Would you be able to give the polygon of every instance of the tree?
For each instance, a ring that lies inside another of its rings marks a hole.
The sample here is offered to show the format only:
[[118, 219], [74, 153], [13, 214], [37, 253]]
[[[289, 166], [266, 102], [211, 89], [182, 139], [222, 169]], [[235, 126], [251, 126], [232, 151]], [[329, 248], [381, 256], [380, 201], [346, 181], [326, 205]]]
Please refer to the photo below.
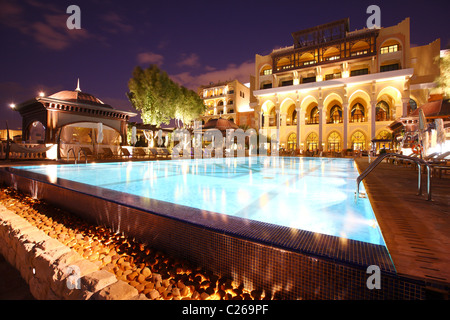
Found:
[[436, 87], [433, 91], [437, 93], [442, 93], [445, 97], [450, 98], [450, 52], [448, 52], [442, 57], [437, 57], [436, 60], [438, 64], [439, 62], [440, 68], [440, 74], [435, 80]]
[[129, 91], [127, 95], [134, 108], [140, 112], [144, 124], [158, 125], [162, 123], [168, 124], [172, 118], [183, 120], [183, 124], [187, 124], [199, 116], [205, 109], [202, 99], [193, 91], [179, 85], [170, 79], [166, 72], [162, 71], [155, 65], [150, 65], [146, 70], [138, 66], [133, 69], [133, 76], [128, 82]]

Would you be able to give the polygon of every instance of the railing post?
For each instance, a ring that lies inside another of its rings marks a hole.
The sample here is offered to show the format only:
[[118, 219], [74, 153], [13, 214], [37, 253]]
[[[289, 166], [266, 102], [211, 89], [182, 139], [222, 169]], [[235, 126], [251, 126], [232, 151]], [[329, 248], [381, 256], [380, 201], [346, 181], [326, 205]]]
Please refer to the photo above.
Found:
[[422, 175], [421, 172], [421, 166], [418, 162], [417, 164], [418, 168], [418, 194], [419, 196], [422, 195], [422, 190], [421, 175]]

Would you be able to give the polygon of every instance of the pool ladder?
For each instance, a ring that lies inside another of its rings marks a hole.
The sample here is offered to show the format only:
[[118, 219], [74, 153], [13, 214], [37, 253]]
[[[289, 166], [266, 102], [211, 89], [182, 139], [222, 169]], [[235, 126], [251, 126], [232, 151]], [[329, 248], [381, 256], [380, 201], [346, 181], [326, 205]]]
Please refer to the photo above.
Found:
[[422, 166], [426, 166], [427, 170], [427, 193], [428, 197], [427, 200], [430, 201], [431, 199], [431, 167], [427, 162], [422, 159], [412, 157], [398, 154], [394, 153], [386, 153], [377, 157], [377, 159], [370, 164], [363, 173], [358, 176], [356, 180], [357, 183], [355, 195], [355, 201], [356, 203], [359, 197], [364, 198], [367, 196], [363, 193], [360, 193], [359, 188], [361, 181], [375, 169], [384, 159], [389, 158], [397, 158], [416, 163], [418, 167], [418, 195], [422, 195]]
[[87, 156], [84, 150], [80, 149], [77, 154], [77, 156], [76, 157], [74, 148], [70, 148], [67, 153], [67, 161], [69, 161], [70, 152], [71, 150], [74, 157], [75, 163], [76, 165], [77, 163], [77, 159], [80, 160], [80, 153], [83, 153], [85, 157], [85, 162], [87, 165]]

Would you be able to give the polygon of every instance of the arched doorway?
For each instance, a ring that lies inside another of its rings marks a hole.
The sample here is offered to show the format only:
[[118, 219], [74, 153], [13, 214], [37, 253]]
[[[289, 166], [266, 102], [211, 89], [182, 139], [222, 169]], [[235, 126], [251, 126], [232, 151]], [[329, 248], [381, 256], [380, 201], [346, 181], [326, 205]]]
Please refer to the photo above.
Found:
[[363, 132], [359, 131], [356, 131], [351, 137], [352, 145], [352, 149], [355, 150], [365, 150], [366, 148], [366, 138]]
[[307, 150], [312, 151], [317, 150], [319, 146], [319, 141], [318, 136], [315, 132], [311, 132], [307, 137], [306, 140], [306, 144]]
[[328, 137], [328, 151], [333, 152], [339, 152], [341, 148], [340, 149], [341, 143], [341, 137], [339, 133], [335, 131], [332, 131]]
[[287, 144], [287, 150], [289, 151], [296, 150], [296, 143], [297, 135], [295, 133], [291, 133], [288, 137]]

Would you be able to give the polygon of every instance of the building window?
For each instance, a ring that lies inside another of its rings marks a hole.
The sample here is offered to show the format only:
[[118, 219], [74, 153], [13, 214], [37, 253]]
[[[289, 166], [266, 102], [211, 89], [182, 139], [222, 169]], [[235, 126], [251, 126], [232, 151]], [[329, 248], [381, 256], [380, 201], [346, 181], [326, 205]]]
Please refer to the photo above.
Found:
[[363, 68], [365, 69], [352, 70], [350, 74], [350, 76], [356, 76], [368, 74], [369, 72], [368, 68]]
[[273, 108], [270, 113], [269, 116], [269, 126], [276, 126], [276, 113], [275, 108]]
[[272, 88], [272, 83], [266, 83], [262, 85], [262, 89], [267, 89]]
[[317, 106], [313, 108], [310, 113], [310, 118], [308, 124], [319, 124], [319, 110]]
[[398, 43], [394, 45], [386, 46], [381, 48], [380, 50], [380, 54], [384, 54], [393, 52], [397, 52], [399, 49]]
[[341, 138], [339, 133], [334, 131], [334, 132], [331, 133], [328, 138], [328, 151], [332, 151], [339, 152], [340, 150], [340, 146]]
[[313, 132], [309, 134], [306, 139], [306, 143], [307, 151], [313, 151], [318, 149], [318, 143], [319, 145], [318, 136], [316, 133]]
[[390, 71], [399, 70], [399, 65], [398, 63], [394, 63], [396, 64], [392, 64], [383, 66], [380, 67], [380, 72], [385, 72]]
[[331, 61], [338, 60], [340, 59], [340, 55], [334, 55], [336, 56], [327, 57], [326, 56], [325, 61]]
[[342, 110], [340, 106], [336, 105], [335, 105], [331, 108], [330, 113], [329, 123], [342, 123], [343, 121], [342, 114]]
[[287, 144], [287, 150], [292, 151], [292, 150], [296, 150], [296, 147], [297, 137], [295, 133], [291, 133], [288, 137]]
[[364, 122], [365, 120], [365, 116], [364, 107], [359, 103], [357, 103], [352, 107], [351, 112], [351, 117], [350, 122]]
[[361, 131], [357, 131], [352, 135], [351, 139], [352, 143], [352, 149], [355, 150], [365, 150], [365, 146], [366, 140], [365, 136]]
[[378, 102], [376, 106], [376, 121], [386, 121], [390, 120], [390, 117], [389, 106], [386, 102], [382, 100], [383, 101]]
[[317, 62], [315, 60], [311, 60], [309, 61], [305, 61], [303, 64], [304, 66], [316, 64]]
[[308, 77], [302, 78], [302, 83], [307, 83], [316, 82], [316, 77], [314, 76], [310, 77]]
[[283, 81], [281, 82], [281, 86], [289, 86], [293, 85], [293, 80], [285, 80], [287, 81]]
[[270, 68], [271, 69], [267, 69], [263, 70], [263, 75], [271, 75], [272, 73], [272, 69]]
[[411, 112], [417, 109], [417, 103], [414, 101], [416, 100], [410, 99], [409, 103], [410, 111]]
[[338, 73], [329, 74], [325, 75], [325, 80], [329, 80], [341, 78], [341, 74], [340, 72]]
[[351, 54], [352, 58], [353, 56], [357, 56], [364, 55], [368, 53], [368, 50], [359, 50], [361, 51], [352, 52]]

